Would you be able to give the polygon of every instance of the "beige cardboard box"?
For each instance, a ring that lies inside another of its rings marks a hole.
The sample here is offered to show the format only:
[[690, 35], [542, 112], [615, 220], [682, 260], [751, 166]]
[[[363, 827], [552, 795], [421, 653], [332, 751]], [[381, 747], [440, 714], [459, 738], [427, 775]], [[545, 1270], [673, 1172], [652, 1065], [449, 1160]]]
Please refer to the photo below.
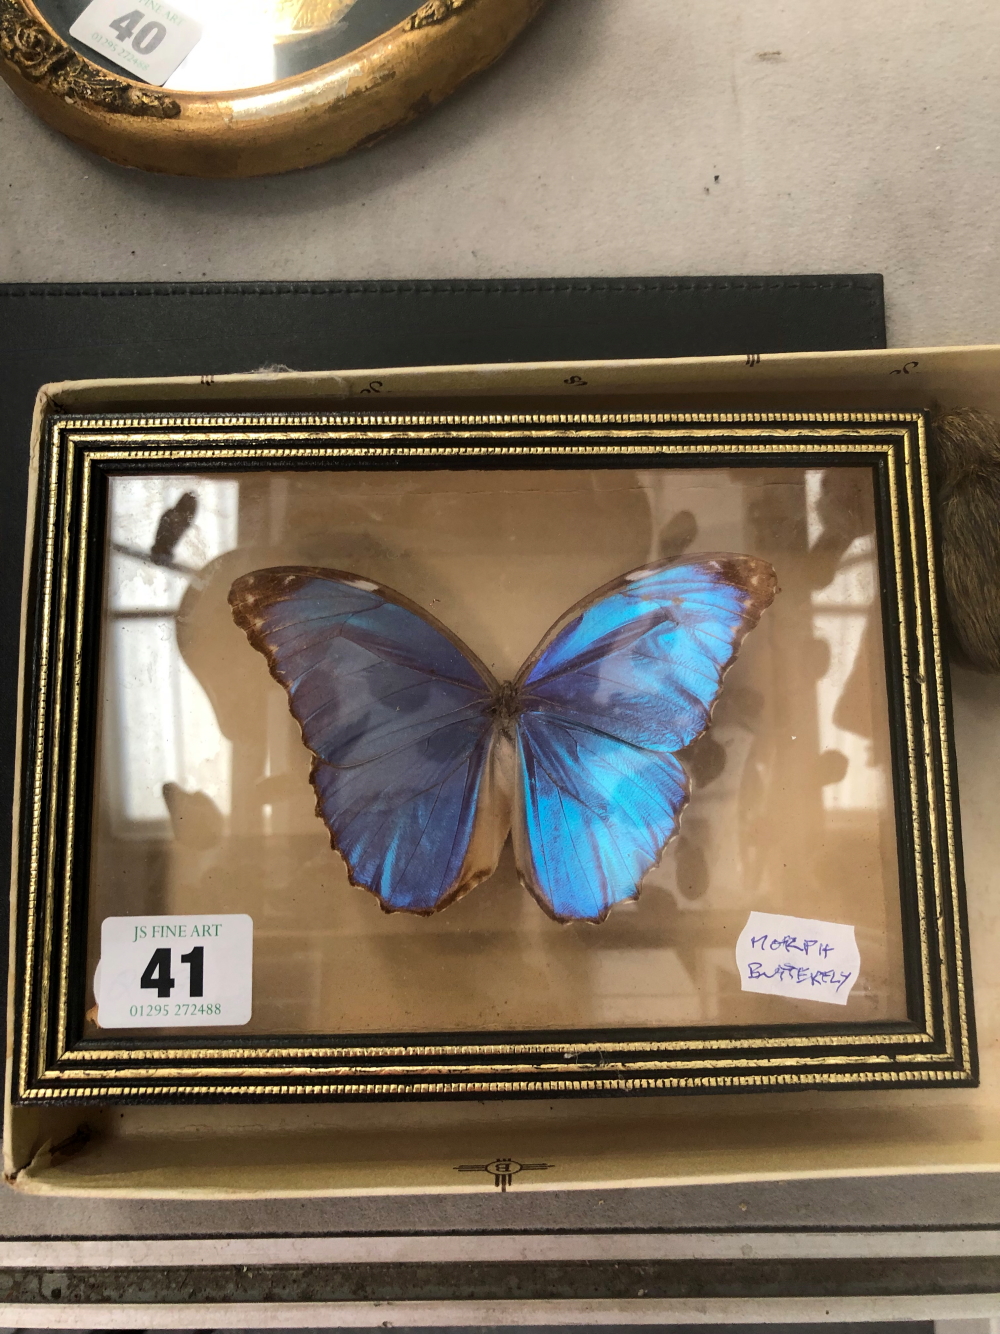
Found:
[[[137, 1107], [31, 1109], [7, 1107], [4, 1168], [12, 1185], [31, 1193], [177, 1197], [273, 1196], [493, 1190], [493, 1174], [455, 1170], [504, 1158], [545, 1167], [516, 1174], [516, 1189], [674, 1184], [894, 1173], [1000, 1170], [1000, 989], [993, 971], [998, 918], [991, 901], [1000, 847], [992, 814], [1000, 715], [1000, 682], [956, 671], [954, 695], [982, 1085], [977, 1089], [846, 1091], [519, 1102]], [[974, 406], [1000, 413], [1000, 346], [658, 361], [430, 368], [319, 374], [274, 374], [121, 382], [102, 381], [46, 386], [39, 395], [33, 451], [50, 412], [315, 409], [416, 410], [420, 407], [513, 410], [653, 409], [667, 411], [847, 410]], [[82, 1149], [74, 1133], [85, 1122], [92, 1136]]]

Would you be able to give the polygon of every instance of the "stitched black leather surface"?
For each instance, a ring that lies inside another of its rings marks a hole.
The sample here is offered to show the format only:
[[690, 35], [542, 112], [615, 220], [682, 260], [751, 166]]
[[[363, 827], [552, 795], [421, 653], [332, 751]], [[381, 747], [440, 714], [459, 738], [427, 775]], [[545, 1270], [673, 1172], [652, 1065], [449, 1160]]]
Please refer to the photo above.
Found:
[[879, 275], [767, 277], [570, 279], [474, 281], [161, 285], [0, 285], [0, 339], [6, 372], [12, 381], [240, 372], [273, 362], [304, 370], [482, 362], [688, 356], [884, 347], [885, 341], [882, 280]]
[[[297, 370], [350, 369], [456, 363], [668, 357], [885, 347], [882, 276], [868, 275], [685, 278], [543, 279], [481, 281], [212, 284], [0, 284], [0, 427], [4, 465], [0, 504], [3, 538], [0, 586], [0, 875], [7, 884], [8, 821], [12, 800], [18, 629], [30, 419], [36, 391], [42, 383], [68, 379], [223, 374], [279, 365]], [[0, 914], [0, 949], [6, 936], [6, 914]]]

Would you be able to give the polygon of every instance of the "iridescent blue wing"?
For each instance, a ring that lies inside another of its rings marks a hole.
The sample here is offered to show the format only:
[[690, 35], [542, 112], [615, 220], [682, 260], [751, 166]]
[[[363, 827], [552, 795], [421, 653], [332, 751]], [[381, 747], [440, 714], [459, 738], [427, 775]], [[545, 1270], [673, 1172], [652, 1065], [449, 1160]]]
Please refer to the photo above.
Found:
[[520, 880], [547, 912], [560, 921], [602, 921], [614, 903], [636, 898], [642, 878], [658, 860], [687, 799], [687, 775], [675, 755], [635, 747], [592, 728], [561, 722], [556, 715], [533, 710], [519, 717], [513, 828], [514, 849]]
[[687, 774], [675, 755], [705, 731], [727, 667], [777, 590], [774, 571], [766, 562], [749, 556], [713, 554], [647, 566], [619, 578], [575, 606], [551, 630], [519, 673], [514, 834], [515, 855], [523, 884], [557, 920], [603, 920], [613, 903], [636, 898], [643, 876], [657, 863], [687, 801]]
[[386, 909], [431, 913], [474, 886], [493, 870], [508, 828], [490, 800], [493, 731], [490, 704], [497, 684], [487, 668], [436, 622], [396, 592], [348, 573], [309, 567], [286, 567], [256, 571], [234, 581], [229, 597], [235, 619], [288, 693], [289, 705], [314, 760], [311, 778], [317, 794], [317, 809], [348, 866], [352, 883], [373, 891]]

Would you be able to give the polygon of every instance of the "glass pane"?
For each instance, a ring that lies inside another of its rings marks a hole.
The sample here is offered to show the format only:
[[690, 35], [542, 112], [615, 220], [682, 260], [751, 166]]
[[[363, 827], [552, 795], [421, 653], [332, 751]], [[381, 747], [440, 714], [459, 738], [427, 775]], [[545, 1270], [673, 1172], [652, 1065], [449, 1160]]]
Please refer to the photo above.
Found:
[[[112, 479], [89, 970], [94, 974], [103, 917], [155, 913], [247, 913], [255, 923], [254, 1017], [243, 1033], [370, 1034], [900, 1020], [906, 1016], [871, 472], [847, 466], [826, 471], [795, 468], [406, 472], [300, 472]], [[464, 898], [431, 917], [384, 913], [373, 895], [352, 886], [315, 807], [310, 761], [284, 692], [233, 620], [227, 597], [238, 575], [281, 564], [346, 570], [402, 592], [471, 647], [501, 680], [512, 678], [551, 624], [580, 598], [629, 569], [682, 552], [748, 552], [774, 564], [781, 590], [726, 677], [710, 729], [685, 756], [693, 787], [679, 829], [635, 902], [617, 906], [603, 924], [554, 922], [520, 886], [509, 842], [496, 873]], [[741, 991], [733, 949], [752, 909], [855, 925], [863, 971], [845, 1009]]]
[[[174, 7], [202, 27], [201, 39], [165, 83], [166, 88], [190, 91], [224, 91], [254, 87], [308, 72], [348, 54], [397, 25], [419, 6], [419, 0], [183, 0]], [[96, 50], [70, 38], [70, 29], [91, 0], [35, 0], [40, 13], [59, 35], [89, 60], [121, 76], [136, 79], [136, 70], [122, 67]], [[134, 8], [123, 0], [122, 15]]]

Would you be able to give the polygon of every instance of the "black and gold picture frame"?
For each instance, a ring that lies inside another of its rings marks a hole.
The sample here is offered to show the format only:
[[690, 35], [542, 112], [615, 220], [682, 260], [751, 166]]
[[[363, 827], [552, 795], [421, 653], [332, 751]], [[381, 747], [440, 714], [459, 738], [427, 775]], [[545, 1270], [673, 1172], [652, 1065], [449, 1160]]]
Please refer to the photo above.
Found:
[[937, 568], [922, 414], [468, 414], [332, 413], [54, 416], [38, 451], [26, 582], [12, 1010], [15, 1102], [466, 1098], [971, 1085], [977, 1077], [946, 662], [941, 651]]
[[494, 63], [541, 8], [544, 0], [189, 0], [180, 4], [159, 0], [0, 0], [0, 76], [43, 120], [78, 143], [124, 165], [171, 174], [221, 178], [266, 175], [312, 166], [374, 143], [439, 103], [470, 77]]

